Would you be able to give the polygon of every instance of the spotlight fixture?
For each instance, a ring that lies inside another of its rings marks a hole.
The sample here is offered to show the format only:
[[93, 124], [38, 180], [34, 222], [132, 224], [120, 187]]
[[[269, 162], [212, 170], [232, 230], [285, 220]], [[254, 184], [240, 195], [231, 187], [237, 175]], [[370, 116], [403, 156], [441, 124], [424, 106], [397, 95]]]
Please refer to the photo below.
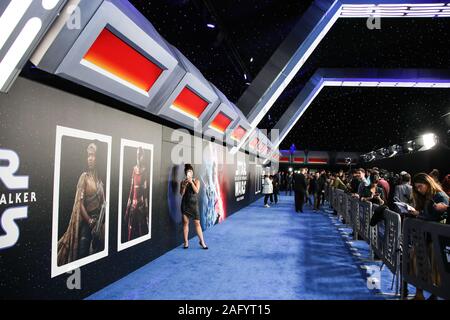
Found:
[[431, 149], [436, 146], [438, 142], [438, 138], [435, 134], [431, 133], [429, 133], [422, 135], [419, 139], [419, 141], [422, 146], [419, 151], [425, 151]]
[[366, 162], [370, 162], [376, 159], [376, 156], [378, 154], [374, 151], [371, 152], [366, 154], [364, 154], [361, 156], [363, 161]]
[[410, 153], [414, 151], [415, 149], [415, 141], [411, 140], [407, 142], [406, 142], [403, 147], [403, 152], [406, 153]]
[[376, 151], [376, 156], [378, 156], [378, 158], [384, 158], [388, 156], [389, 152], [390, 151], [386, 148], [381, 148], [377, 150]]
[[388, 158], [391, 158], [395, 156], [402, 151], [402, 147], [401, 146], [396, 144], [397, 145], [390, 146], [388, 149]]
[[210, 23], [209, 22], [206, 26], [211, 29], [215, 29], [216, 26], [214, 24]]

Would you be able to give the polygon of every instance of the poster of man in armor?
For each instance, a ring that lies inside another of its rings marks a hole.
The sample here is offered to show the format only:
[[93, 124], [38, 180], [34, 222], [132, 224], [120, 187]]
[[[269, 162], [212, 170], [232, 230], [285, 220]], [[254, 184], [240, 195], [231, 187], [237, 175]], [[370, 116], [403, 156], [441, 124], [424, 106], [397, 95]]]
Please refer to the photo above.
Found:
[[122, 139], [121, 145], [120, 168], [119, 197], [119, 214], [118, 247], [119, 251], [135, 245], [151, 238], [151, 209], [152, 187], [153, 155], [153, 145], [130, 140]]

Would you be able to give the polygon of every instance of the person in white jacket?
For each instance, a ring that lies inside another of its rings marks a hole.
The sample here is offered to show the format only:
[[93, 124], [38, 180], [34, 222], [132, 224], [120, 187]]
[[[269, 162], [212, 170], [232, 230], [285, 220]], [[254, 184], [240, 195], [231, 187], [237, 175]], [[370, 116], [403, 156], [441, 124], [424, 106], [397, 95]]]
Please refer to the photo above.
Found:
[[268, 175], [265, 175], [264, 178], [263, 188], [264, 200], [264, 205], [266, 208], [271, 207], [268, 205], [268, 201], [270, 197], [271, 202], [273, 202], [273, 186], [272, 181]]

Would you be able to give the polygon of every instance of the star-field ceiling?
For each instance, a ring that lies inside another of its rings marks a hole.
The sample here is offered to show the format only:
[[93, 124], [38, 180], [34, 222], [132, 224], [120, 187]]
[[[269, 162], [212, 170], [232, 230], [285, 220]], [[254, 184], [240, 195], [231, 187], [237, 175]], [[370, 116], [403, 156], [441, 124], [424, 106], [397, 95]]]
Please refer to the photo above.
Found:
[[[211, 82], [227, 95], [231, 101], [236, 102], [247, 87], [246, 82], [251, 82], [313, 1], [252, 1], [173, 0], [169, 1], [130, 0], [133, 4], [150, 20], [163, 37], [187, 56]], [[368, 151], [409, 140], [427, 131], [437, 133], [445, 140], [449, 126], [448, 117], [441, 117], [450, 111], [450, 90], [438, 89], [358, 88], [325, 88], [279, 147], [286, 148], [295, 143], [298, 149]], [[365, 19], [339, 19], [260, 124], [259, 128], [271, 128], [318, 68], [427, 68], [450, 69], [450, 18], [435, 18], [397, 19], [387, 18], [381, 19], [381, 30], [368, 30]], [[215, 28], [207, 27], [211, 23]]]

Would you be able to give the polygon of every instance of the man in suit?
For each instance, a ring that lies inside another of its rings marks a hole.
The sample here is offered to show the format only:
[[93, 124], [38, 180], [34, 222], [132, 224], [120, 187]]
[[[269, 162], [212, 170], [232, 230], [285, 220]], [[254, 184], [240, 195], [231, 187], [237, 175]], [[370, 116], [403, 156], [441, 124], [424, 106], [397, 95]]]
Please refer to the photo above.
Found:
[[294, 181], [295, 203], [295, 208], [296, 212], [303, 212], [303, 206], [305, 199], [307, 189], [306, 174], [307, 170], [306, 168], [302, 168], [299, 174], [294, 175]]
[[294, 183], [293, 178], [293, 174], [291, 171], [286, 178], [286, 197], [289, 194], [290, 197], [292, 193], [293, 183]]

